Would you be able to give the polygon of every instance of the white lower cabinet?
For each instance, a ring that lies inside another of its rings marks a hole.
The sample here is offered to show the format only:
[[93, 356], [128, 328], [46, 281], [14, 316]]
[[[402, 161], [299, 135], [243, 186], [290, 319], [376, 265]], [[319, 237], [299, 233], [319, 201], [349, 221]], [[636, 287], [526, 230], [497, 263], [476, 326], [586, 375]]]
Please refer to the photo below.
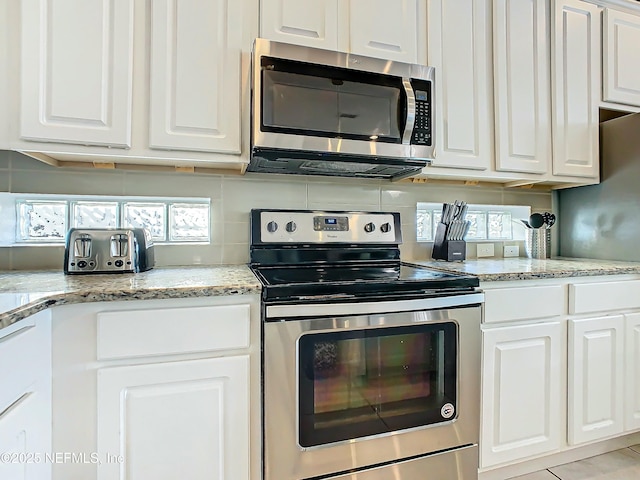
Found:
[[542, 323], [492, 328], [483, 331], [483, 355], [482, 412], [480, 465], [484, 468], [555, 450], [562, 446], [564, 437], [565, 413], [564, 407], [565, 389], [565, 324], [559, 321], [547, 321]]
[[625, 393], [625, 411], [624, 425], [625, 431], [640, 430], [640, 313], [625, 314], [625, 375], [624, 379]]
[[0, 453], [2, 457], [0, 461], [0, 479], [7, 480], [47, 480], [51, 478], [51, 462], [55, 460], [50, 449], [51, 436], [50, 397], [45, 393], [37, 391], [26, 393], [17, 400], [10, 406], [0, 413]]
[[572, 445], [613, 436], [623, 432], [624, 366], [624, 317], [620, 315], [574, 320], [569, 321], [568, 361], [569, 365], [568, 402], [569, 411], [568, 420], [568, 443]]
[[233, 295], [220, 297], [92, 303], [54, 308], [53, 357], [54, 386], [53, 391], [54, 418], [53, 451], [80, 452], [95, 456], [97, 463], [69, 463], [53, 464], [53, 480], [171, 480], [182, 478], [193, 480], [259, 480], [261, 475], [259, 319], [259, 297], [255, 295]]
[[178, 478], [187, 478], [191, 480], [249, 480], [249, 355], [230, 357], [99, 369], [97, 373], [98, 403], [97, 428], [98, 455], [103, 461], [98, 467], [98, 480], [146, 480], [172, 480]]
[[482, 400], [480, 448], [480, 479], [485, 480], [511, 478], [560, 464], [639, 443], [640, 436], [640, 275], [621, 275], [562, 279], [480, 283], [486, 298], [483, 312]]
[[50, 312], [43, 311], [0, 330], [0, 455], [0, 480], [49, 480], [51, 476], [51, 465], [53, 461], [51, 446], [51, 342]]

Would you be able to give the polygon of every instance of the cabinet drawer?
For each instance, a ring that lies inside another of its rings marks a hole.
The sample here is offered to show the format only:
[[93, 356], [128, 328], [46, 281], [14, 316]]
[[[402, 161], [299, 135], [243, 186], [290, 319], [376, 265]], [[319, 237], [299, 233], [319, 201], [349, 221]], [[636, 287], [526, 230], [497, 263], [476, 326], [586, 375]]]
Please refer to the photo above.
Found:
[[30, 390], [44, 366], [40, 360], [42, 356], [40, 352], [44, 350], [41, 346], [35, 325], [28, 324], [0, 339], [0, 412]]
[[581, 284], [573, 284], [569, 286], [569, 314], [576, 314], [640, 308], [640, 280], [634, 280], [632, 281], [608, 282]]
[[562, 285], [549, 285], [545, 286], [497, 289], [490, 289], [485, 291], [484, 323], [512, 321], [551, 317], [564, 314], [566, 310], [566, 299], [565, 290]]
[[97, 357], [102, 360], [132, 357], [214, 351], [238, 348], [248, 348], [249, 341], [250, 305], [244, 305], [193, 307], [168, 309], [101, 312], [97, 314]]

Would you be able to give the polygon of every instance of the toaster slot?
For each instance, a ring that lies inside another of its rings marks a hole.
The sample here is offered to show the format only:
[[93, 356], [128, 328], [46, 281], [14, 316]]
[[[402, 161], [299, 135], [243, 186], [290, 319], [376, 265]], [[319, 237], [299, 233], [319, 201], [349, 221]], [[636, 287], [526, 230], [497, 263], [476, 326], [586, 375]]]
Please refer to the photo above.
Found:
[[128, 255], [128, 249], [129, 239], [128, 235], [124, 234], [116, 234], [111, 236], [110, 241], [110, 252], [112, 257], [124, 257]]
[[74, 253], [76, 258], [87, 258], [91, 256], [91, 244], [92, 242], [90, 234], [81, 234], [75, 239], [74, 244]]

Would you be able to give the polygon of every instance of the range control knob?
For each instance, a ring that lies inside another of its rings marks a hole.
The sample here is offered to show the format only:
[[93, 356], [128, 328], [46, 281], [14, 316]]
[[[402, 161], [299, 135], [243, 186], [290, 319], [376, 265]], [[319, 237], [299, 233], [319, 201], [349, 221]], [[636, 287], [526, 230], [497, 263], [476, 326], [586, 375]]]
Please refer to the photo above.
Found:
[[292, 221], [290, 221], [286, 224], [285, 229], [288, 233], [292, 233], [296, 231], [297, 227], [296, 223]]
[[274, 221], [270, 221], [267, 225], [266, 227], [268, 232], [273, 233], [278, 230], [278, 224]]
[[380, 230], [384, 233], [388, 233], [391, 229], [391, 225], [387, 222], [388, 223], [385, 223], [380, 226]]
[[365, 223], [364, 228], [365, 232], [370, 233], [374, 231], [375, 229], [375, 225], [371, 222], [370, 222], [366, 224]]

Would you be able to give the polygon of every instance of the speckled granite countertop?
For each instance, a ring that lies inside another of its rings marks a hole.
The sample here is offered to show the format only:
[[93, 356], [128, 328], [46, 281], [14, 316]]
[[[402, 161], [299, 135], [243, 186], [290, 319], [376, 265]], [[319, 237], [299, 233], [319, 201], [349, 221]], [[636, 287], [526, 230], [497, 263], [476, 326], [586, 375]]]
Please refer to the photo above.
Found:
[[54, 305], [107, 301], [181, 298], [243, 294], [258, 294], [261, 290], [261, 284], [246, 265], [235, 266], [167, 268], [159, 268], [135, 274], [65, 275], [61, 272], [0, 271], [0, 329]]
[[[137, 274], [113, 275], [86, 275], [66, 276], [61, 272], [48, 272], [0, 271], [0, 329], [52, 306], [88, 302], [180, 298], [260, 293], [261, 285], [246, 265], [235, 266], [160, 268]], [[477, 275], [481, 281], [501, 281], [625, 274], [640, 274], [640, 263], [586, 259], [560, 258], [541, 260], [515, 258], [511, 259], [488, 259], [468, 260], [464, 262], [405, 261], [409, 263], [442, 270]]]
[[640, 262], [627, 262], [574, 258], [559, 257], [551, 259], [508, 258], [504, 259], [475, 259], [462, 262], [422, 261], [406, 261], [409, 263], [447, 271], [477, 275], [481, 281], [504, 281], [552, 278], [578, 277], [604, 275], [640, 274]]

